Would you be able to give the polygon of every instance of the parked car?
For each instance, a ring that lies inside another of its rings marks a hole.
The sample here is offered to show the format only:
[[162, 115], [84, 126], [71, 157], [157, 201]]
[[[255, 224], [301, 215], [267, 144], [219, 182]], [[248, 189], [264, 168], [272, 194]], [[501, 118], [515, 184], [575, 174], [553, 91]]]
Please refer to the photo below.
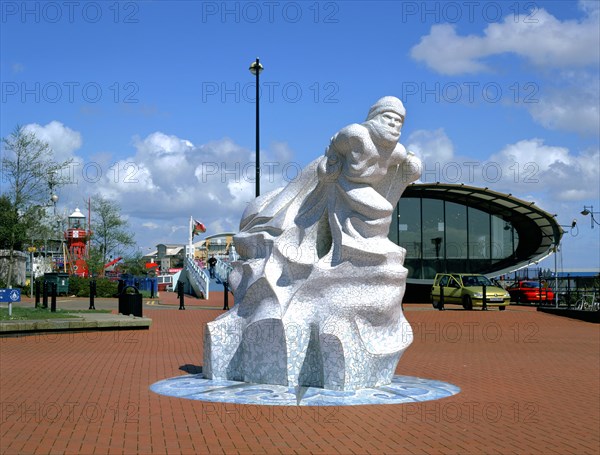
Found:
[[441, 286], [444, 286], [444, 305], [451, 304], [457, 304], [462, 305], [465, 309], [470, 310], [475, 306], [479, 307], [483, 307], [483, 286], [486, 285], [486, 305], [489, 307], [498, 307], [499, 310], [504, 310], [506, 306], [510, 304], [510, 295], [508, 292], [485, 276], [478, 274], [461, 274], [439, 273], [435, 277], [431, 292], [431, 300], [434, 308], [438, 308], [440, 300]]
[[543, 283], [541, 289], [539, 281], [517, 281], [507, 289], [511, 297], [511, 301], [519, 303], [524, 302], [524, 303], [539, 302], [540, 300], [545, 303], [554, 301], [555, 296], [553, 290]]

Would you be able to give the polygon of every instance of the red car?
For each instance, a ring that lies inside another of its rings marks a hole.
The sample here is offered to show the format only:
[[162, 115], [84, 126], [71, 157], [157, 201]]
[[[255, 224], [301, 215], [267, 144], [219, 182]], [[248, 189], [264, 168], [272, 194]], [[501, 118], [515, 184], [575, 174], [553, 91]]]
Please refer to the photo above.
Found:
[[554, 301], [554, 292], [542, 282], [542, 287], [540, 291], [540, 283], [536, 281], [517, 281], [507, 289], [511, 297], [511, 301], [516, 303], [523, 302], [533, 303], [541, 301], [544, 302], [550, 302]]

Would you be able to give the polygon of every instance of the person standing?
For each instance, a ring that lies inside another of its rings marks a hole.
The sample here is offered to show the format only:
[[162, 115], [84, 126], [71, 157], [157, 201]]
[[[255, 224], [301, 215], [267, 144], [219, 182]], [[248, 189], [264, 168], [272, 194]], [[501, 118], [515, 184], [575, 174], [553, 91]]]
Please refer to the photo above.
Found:
[[215, 268], [217, 263], [217, 259], [213, 256], [215, 255], [211, 255], [211, 257], [208, 261], [210, 277], [212, 279], [216, 278], [215, 277]]

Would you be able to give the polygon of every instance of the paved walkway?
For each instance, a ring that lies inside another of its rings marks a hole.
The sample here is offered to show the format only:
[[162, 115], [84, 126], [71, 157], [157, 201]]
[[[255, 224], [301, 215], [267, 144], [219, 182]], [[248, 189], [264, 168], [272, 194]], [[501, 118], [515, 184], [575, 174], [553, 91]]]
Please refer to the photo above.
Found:
[[[405, 305], [406, 314], [415, 331], [415, 341], [401, 360], [396, 373], [451, 382], [463, 390], [457, 396], [418, 404], [339, 407], [264, 407], [202, 402], [161, 396], [149, 391], [149, 385], [166, 378], [198, 372], [202, 362], [203, 324], [222, 313], [223, 293], [212, 292], [210, 301], [186, 299], [186, 311], [179, 311], [175, 294], [162, 292], [160, 302], [144, 306], [144, 314], [153, 320], [150, 330], [52, 334], [0, 339], [0, 454], [100, 454], [109, 453], [204, 454], [211, 453], [358, 454], [447, 454], [600, 454], [600, 333], [598, 325], [537, 312], [534, 308], [510, 307], [505, 311], [433, 311], [430, 305]], [[96, 308], [112, 304], [97, 301]], [[74, 301], [62, 305], [84, 305]]]

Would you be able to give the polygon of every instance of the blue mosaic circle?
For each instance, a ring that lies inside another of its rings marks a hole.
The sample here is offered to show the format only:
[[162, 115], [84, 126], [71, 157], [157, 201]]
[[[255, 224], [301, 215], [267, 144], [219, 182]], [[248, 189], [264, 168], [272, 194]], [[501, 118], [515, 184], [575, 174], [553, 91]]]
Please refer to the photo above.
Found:
[[161, 395], [202, 401], [258, 405], [281, 406], [339, 406], [412, 403], [435, 400], [452, 396], [460, 392], [460, 387], [440, 381], [408, 376], [394, 376], [391, 384], [383, 386], [352, 391], [340, 391], [311, 387], [300, 387], [296, 389], [278, 385], [256, 384], [225, 380], [215, 380], [205, 379], [202, 374], [180, 376], [156, 382], [150, 386], [150, 390]]

